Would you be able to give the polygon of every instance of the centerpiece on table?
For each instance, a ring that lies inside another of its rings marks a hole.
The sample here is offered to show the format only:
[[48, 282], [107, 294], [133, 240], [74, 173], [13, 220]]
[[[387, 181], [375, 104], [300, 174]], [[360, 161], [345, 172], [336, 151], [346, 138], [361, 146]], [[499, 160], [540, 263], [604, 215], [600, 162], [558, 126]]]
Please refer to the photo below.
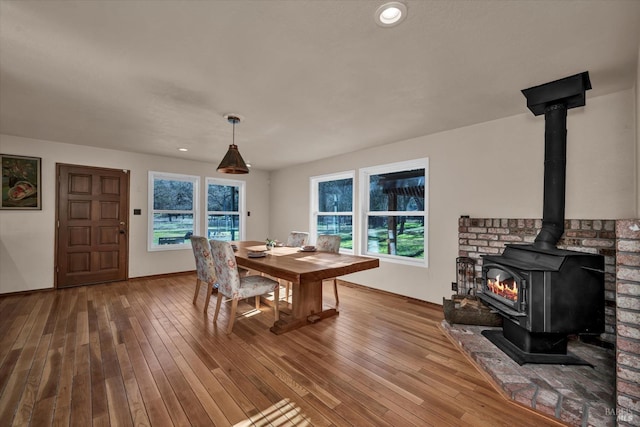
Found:
[[277, 242], [277, 240], [268, 238], [266, 240], [266, 248], [267, 250], [271, 250], [272, 248], [276, 246]]

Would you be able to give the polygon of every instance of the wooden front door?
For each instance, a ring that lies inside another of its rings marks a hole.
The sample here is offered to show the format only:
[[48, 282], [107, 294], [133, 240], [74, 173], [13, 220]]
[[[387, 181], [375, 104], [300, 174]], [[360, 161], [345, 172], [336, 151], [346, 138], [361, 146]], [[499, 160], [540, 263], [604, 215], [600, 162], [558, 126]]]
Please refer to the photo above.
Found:
[[128, 171], [63, 164], [57, 164], [57, 178], [58, 182], [56, 230], [56, 287], [58, 288], [115, 281], [126, 280], [128, 275], [128, 230], [129, 176]]

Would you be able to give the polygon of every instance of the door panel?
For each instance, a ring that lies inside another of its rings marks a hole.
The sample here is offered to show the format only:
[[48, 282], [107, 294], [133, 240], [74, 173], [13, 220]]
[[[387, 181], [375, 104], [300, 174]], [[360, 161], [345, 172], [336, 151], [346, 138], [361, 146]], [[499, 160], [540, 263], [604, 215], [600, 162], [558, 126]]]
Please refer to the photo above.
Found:
[[60, 288], [113, 281], [126, 280], [128, 275], [128, 230], [129, 176], [127, 171], [71, 165], [57, 164], [58, 175], [56, 253], [56, 286]]

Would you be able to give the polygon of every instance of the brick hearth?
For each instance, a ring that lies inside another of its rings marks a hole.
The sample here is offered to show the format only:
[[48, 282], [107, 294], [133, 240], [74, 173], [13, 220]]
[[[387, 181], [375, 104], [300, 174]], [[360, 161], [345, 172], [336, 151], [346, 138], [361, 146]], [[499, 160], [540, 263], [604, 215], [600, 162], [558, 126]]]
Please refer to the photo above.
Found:
[[443, 330], [448, 336], [487, 376], [506, 397], [524, 406], [572, 425], [581, 426], [616, 426], [615, 379], [615, 355], [613, 350], [583, 343], [578, 340], [569, 340], [568, 351], [595, 366], [578, 366], [529, 364], [520, 366], [481, 334], [483, 329], [496, 329], [483, 326], [451, 325], [445, 320], [441, 325]]

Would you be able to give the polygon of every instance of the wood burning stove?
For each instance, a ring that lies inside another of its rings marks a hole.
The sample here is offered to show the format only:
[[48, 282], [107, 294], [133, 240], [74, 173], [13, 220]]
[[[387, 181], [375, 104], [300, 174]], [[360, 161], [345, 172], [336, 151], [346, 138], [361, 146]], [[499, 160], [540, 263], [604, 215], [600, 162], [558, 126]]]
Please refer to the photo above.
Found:
[[[483, 256], [483, 292], [478, 297], [499, 311], [503, 317], [503, 331], [486, 331], [492, 341], [506, 339], [511, 346], [503, 347], [506, 342], [495, 343], [519, 363], [547, 363], [580, 364], [581, 360], [567, 354], [567, 340], [569, 335], [583, 333], [604, 333], [604, 260], [602, 256], [559, 249], [543, 249], [530, 245], [508, 245], [501, 256]], [[498, 333], [503, 336], [490, 336]]]
[[477, 296], [496, 310], [503, 316], [503, 330], [487, 330], [482, 333], [506, 353], [519, 363], [587, 364], [580, 359], [567, 353], [567, 342], [570, 334], [598, 334], [604, 332], [604, 258], [600, 255], [557, 249], [556, 244], [564, 232], [564, 216], [566, 161], [566, 109], [585, 105], [585, 91], [591, 88], [587, 71], [574, 76], [524, 90], [528, 106], [535, 115], [545, 113], [545, 165], [543, 227], [532, 245], [507, 245], [502, 255], [488, 255], [483, 257], [482, 292]]

